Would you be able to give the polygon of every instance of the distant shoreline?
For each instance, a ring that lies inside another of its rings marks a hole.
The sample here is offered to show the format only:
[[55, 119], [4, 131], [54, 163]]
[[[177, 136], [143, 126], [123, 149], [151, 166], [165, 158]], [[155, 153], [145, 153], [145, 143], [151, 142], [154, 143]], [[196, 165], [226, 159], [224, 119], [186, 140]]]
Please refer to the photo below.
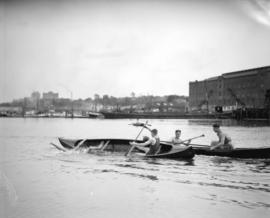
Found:
[[[67, 117], [55, 116], [47, 117], [29, 116], [0, 116], [0, 120], [1, 118], [5, 119], [10, 118], [17, 119], [15, 118], [34, 119], [61, 119], [59, 118], [66, 119], [78, 119], [105, 120], [123, 120], [146, 119], [152, 120], [157, 119], [169, 120], [176, 119], [182, 120], [186, 119], [191, 120], [235, 120], [237, 119], [229, 118], [223, 118], [211, 116], [209, 117], [184, 116], [179, 117], [161, 118], [156, 117], [148, 118], [133, 118], [129, 117], [123, 118], [101, 118], [83, 117]], [[257, 118], [258, 119], [246, 118], [248, 119], [243, 119], [239, 121], [254, 121], [263, 122], [265, 121], [270, 122], [270, 120], [269, 119]]]

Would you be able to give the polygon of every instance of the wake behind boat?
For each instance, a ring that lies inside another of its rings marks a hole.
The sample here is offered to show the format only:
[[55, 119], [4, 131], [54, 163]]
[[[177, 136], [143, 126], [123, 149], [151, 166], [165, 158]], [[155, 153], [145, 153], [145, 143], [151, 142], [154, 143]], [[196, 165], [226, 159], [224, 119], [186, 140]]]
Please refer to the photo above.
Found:
[[[71, 149], [76, 149], [76, 147], [85, 148], [85, 149], [89, 149], [89, 151], [94, 150], [106, 151], [111, 152], [121, 152], [125, 153], [129, 151], [131, 147], [130, 142], [134, 140], [128, 139], [114, 139], [110, 138], [92, 139], [69, 139], [59, 138], [59, 141], [63, 148], [68, 150]], [[193, 150], [191, 146], [189, 146], [178, 148], [173, 148], [172, 144], [166, 143], [160, 143], [161, 147], [160, 152], [156, 154], [152, 155], [144, 155], [144, 157], [155, 158], [159, 158], [180, 159], [192, 159], [195, 155]], [[136, 147], [133, 152], [134, 153], [138, 152], [142, 153], [144, 151], [139, 148]], [[57, 145], [52, 144], [56, 147]], [[143, 142], [139, 140], [138, 142]]]

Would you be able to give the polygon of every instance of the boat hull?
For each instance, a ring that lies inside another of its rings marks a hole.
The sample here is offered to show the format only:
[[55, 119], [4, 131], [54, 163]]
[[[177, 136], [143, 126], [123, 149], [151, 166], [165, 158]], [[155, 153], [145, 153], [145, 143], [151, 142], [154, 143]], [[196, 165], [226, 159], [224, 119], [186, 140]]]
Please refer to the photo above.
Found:
[[192, 159], [195, 155], [195, 154], [191, 146], [189, 146], [182, 148], [178, 149], [174, 149], [169, 152], [165, 153], [161, 153], [154, 155], [145, 155], [146, 157], [151, 158], [157, 158], [176, 159], [180, 158], [185, 159]]
[[193, 147], [194, 152], [198, 155], [217, 156], [225, 157], [238, 158], [251, 158], [255, 159], [264, 158], [270, 158], [270, 147], [254, 148], [238, 148], [231, 150], [227, 151], [217, 150], [212, 150], [208, 149], [210, 148], [204, 147], [199, 148]]
[[[67, 149], [71, 149], [75, 147], [81, 143], [80, 147], [85, 148], [92, 147], [96, 147], [101, 146], [99, 145], [103, 143], [109, 142], [104, 151], [117, 152], [128, 152], [131, 147], [130, 142], [134, 140], [128, 139], [112, 139], [108, 138], [98, 139], [88, 139], [84, 141], [81, 139], [76, 140], [70, 139], [59, 138], [59, 141], [63, 147]], [[171, 144], [167, 143], [161, 143], [161, 150], [159, 154], [153, 155], [145, 155], [143, 156], [149, 158], [153, 158], [186, 159], [191, 159], [193, 158], [195, 154], [191, 146], [187, 146], [182, 148], [172, 149], [173, 148]], [[135, 147], [134, 152], [142, 152], [140, 149], [136, 148]]]

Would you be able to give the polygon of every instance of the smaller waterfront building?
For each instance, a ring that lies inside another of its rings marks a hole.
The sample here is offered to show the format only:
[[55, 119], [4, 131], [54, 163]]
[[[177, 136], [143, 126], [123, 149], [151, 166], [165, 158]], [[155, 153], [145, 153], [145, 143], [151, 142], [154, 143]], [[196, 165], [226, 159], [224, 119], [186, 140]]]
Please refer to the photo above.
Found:
[[231, 111], [240, 108], [252, 108], [261, 109], [266, 107], [267, 97], [270, 90], [270, 66], [265, 66], [267, 67], [262, 67], [227, 73], [225, 73], [219, 76], [210, 78], [200, 81], [194, 81], [189, 83], [189, 106], [191, 111], [201, 110], [205, 110], [209, 112], [215, 111], [218, 107], [219, 108], [224, 111]]
[[21, 115], [23, 111], [22, 107], [10, 106], [0, 106], [0, 116], [10, 116], [17, 115]]

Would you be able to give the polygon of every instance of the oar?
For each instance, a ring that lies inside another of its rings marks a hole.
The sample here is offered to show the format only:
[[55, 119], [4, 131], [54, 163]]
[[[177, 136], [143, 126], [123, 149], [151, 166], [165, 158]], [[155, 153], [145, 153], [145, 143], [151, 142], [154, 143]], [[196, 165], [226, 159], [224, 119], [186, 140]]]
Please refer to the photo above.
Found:
[[198, 138], [205, 137], [205, 135], [203, 133], [202, 135], [195, 137], [182, 141], [182, 143], [185, 142], [187, 142]]
[[[143, 124], [143, 126], [139, 133], [135, 139], [134, 141], [136, 141], [137, 140], [144, 129], [148, 122], [147, 120], [144, 126]], [[129, 151], [125, 154], [125, 156], [129, 156], [130, 154], [136, 146], [137, 145], [132, 145], [132, 146]]]
[[51, 143], [49, 143], [59, 150], [65, 152], [68, 150], [64, 148], [64, 147], [56, 145], [58, 144]]
[[[202, 135], [188, 139], [185, 140], [178, 144], [184, 144], [182, 143], [187, 142], [198, 138], [205, 137], [205, 136], [203, 133]], [[173, 142], [165, 141], [161, 141], [167, 143], [171, 143]]]
[[96, 146], [91, 146], [93, 147], [89, 146], [86, 150], [85, 153], [89, 153], [90, 150], [101, 150], [102, 149], [104, 145], [104, 141], [101, 141], [100, 145]]
[[88, 139], [83, 139], [85, 140], [80, 141], [78, 145], [72, 149], [76, 151], [80, 146], [84, 144], [84, 142]]
[[135, 123], [128, 124], [136, 127], [141, 127], [146, 126], [144, 127], [148, 126], [152, 126], [150, 124], [146, 123], [137, 122]]
[[101, 151], [104, 151], [106, 149], [110, 142], [110, 141], [109, 139], [101, 149]]

